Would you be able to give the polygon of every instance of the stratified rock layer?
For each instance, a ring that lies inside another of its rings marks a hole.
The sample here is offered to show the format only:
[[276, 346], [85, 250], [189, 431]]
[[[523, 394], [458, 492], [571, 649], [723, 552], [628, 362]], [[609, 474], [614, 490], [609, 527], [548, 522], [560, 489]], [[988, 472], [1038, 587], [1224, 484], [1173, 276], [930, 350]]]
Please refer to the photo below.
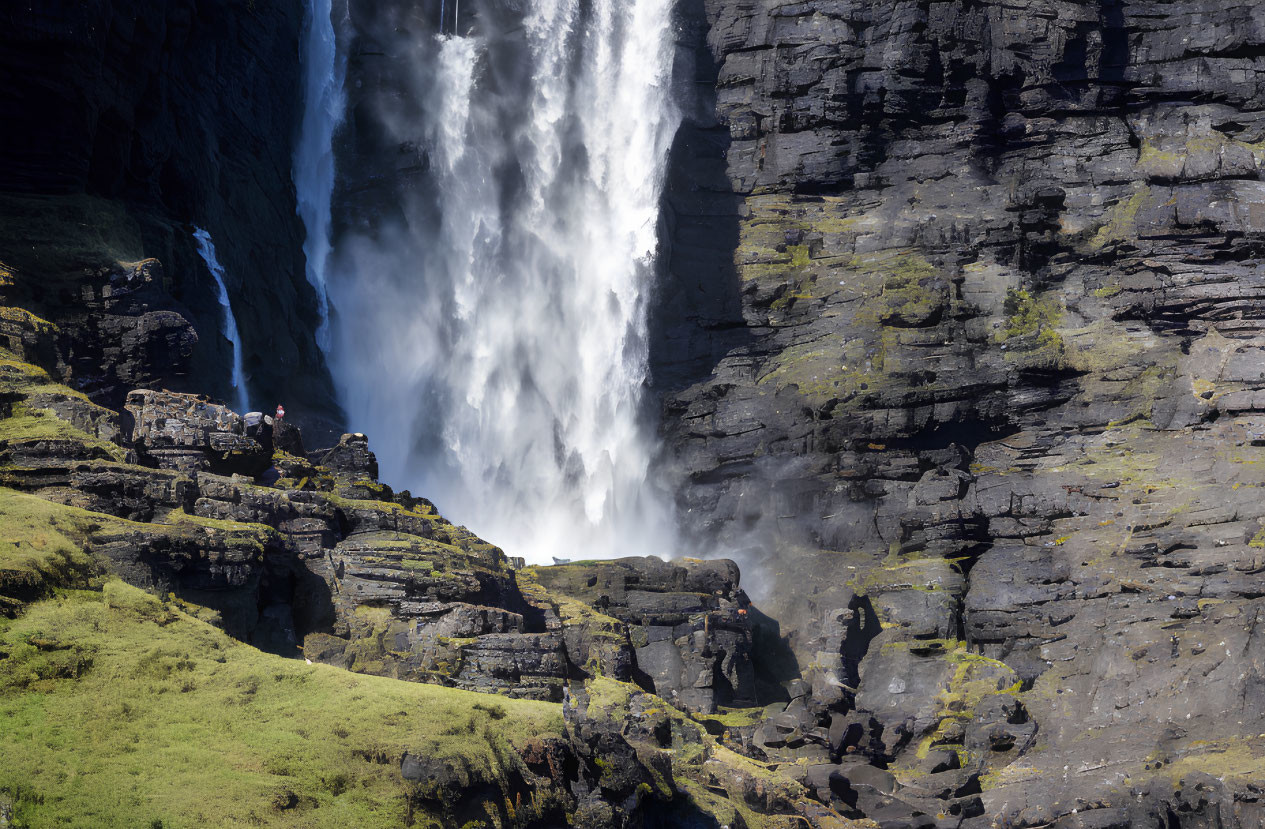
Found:
[[[895, 797], [923, 810], [925, 818], [857, 807], [884, 825], [1021, 826], [1258, 825], [1263, 723], [1255, 689], [1263, 681], [1254, 624], [1260, 611], [1265, 353], [1259, 256], [1265, 223], [1265, 20], [1250, 2], [964, 2], [706, 0], [694, 6], [693, 31], [706, 34], [691, 60], [703, 93], [678, 157], [671, 287], [691, 297], [693, 313], [664, 323], [678, 348], [658, 355], [670, 437], [682, 474], [682, 515], [721, 551], [754, 550], [742, 566], [790, 635], [807, 683], [795, 712], [762, 728], [764, 744], [798, 734], [825, 759], [862, 755], [896, 775]], [[842, 791], [836, 777], [821, 775], [821, 797]]]
[[[551, 615], [565, 632], [569, 628], [581, 637], [574, 647], [578, 655], [588, 655], [580, 664], [595, 660], [599, 672], [624, 680], [636, 678], [651, 690], [687, 710], [713, 713], [718, 706], [749, 707], [758, 703], [748, 599], [738, 586], [739, 572], [733, 562], [685, 560], [671, 563], [648, 557], [530, 569], [531, 576], [550, 593], [582, 602], [589, 607], [572, 619], [561, 602]], [[626, 650], [614, 658], [592, 653], [594, 638], [617, 641]]]
[[[264, 650], [369, 674], [561, 704], [557, 733], [512, 748], [500, 742], [499, 771], [477, 771], [450, 756], [366, 749], [365, 760], [398, 767], [409, 814], [442, 815], [443, 825], [468, 824], [466, 816], [504, 809], [523, 828], [568, 825], [595, 829], [696, 824], [778, 825], [799, 818], [815, 829], [839, 829], [853, 824], [819, 799], [797, 771], [759, 762], [749, 734], [762, 709], [752, 706], [762, 694], [786, 697], [754, 653], [761, 624], [740, 588], [733, 562], [640, 558], [522, 570], [496, 548], [444, 520], [428, 501], [377, 482], [377, 461], [364, 434], [344, 434], [336, 446], [303, 454], [302, 434], [283, 420], [237, 413], [207, 398], [166, 391], [132, 390], [122, 414], [96, 405], [40, 368], [0, 348], [0, 513], [8, 530], [0, 552], [0, 613], [14, 618], [59, 588], [99, 589], [102, 573], [158, 594], [161, 600], [108, 581], [104, 596], [164, 625], [178, 620], [173, 605]], [[0, 652], [7, 694], [20, 694], [40, 679], [76, 680], [91, 668], [91, 651], [40, 638], [41, 645]], [[65, 364], [54, 326], [23, 310], [7, 309], [5, 335], [57, 367]], [[501, 720], [506, 708], [490, 697], [472, 703], [468, 724], [445, 724], [444, 737], [474, 731], [481, 716]], [[19, 663], [41, 647], [69, 651], [55, 665], [28, 669]], [[274, 804], [293, 809], [301, 796], [288, 789]]]

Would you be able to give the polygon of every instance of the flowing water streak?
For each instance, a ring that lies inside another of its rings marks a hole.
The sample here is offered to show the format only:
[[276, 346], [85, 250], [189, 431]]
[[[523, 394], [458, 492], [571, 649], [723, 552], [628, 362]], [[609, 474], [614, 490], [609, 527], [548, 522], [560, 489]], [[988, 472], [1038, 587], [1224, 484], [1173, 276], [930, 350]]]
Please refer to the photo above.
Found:
[[304, 112], [294, 159], [293, 177], [296, 184], [298, 211], [306, 229], [304, 246], [307, 279], [316, 291], [320, 322], [316, 337], [321, 348], [327, 350], [329, 345], [329, 309], [326, 271], [330, 253], [331, 198], [335, 181], [333, 135], [342, 120], [345, 105], [343, 89], [346, 63], [338, 50], [332, 17], [331, 0], [309, 0], [301, 58], [304, 71]]
[[339, 319], [332, 354], [335, 375], [352, 422], [374, 437], [386, 481], [425, 493], [447, 514], [512, 553], [532, 559], [674, 553], [674, 522], [666, 499], [649, 480], [656, 443], [642, 416], [647, 368], [647, 299], [653, 283], [659, 206], [669, 146], [680, 119], [670, 95], [672, 0], [535, 0], [512, 35], [427, 37], [408, 52], [416, 62], [408, 94], [425, 112], [413, 123], [396, 104], [379, 116], [399, 144], [425, 145], [430, 162], [424, 183], [400, 198], [401, 223], [339, 240], [330, 290]]
[[230, 341], [233, 351], [231, 382], [234, 393], [232, 404], [234, 410], [243, 413], [250, 411], [247, 386], [243, 363], [243, 348], [224, 279], [225, 273], [218, 259], [212, 238], [207, 230], [195, 228], [194, 236], [199, 253], [215, 281], [217, 288], [217, 298], [221, 308], [221, 333]]

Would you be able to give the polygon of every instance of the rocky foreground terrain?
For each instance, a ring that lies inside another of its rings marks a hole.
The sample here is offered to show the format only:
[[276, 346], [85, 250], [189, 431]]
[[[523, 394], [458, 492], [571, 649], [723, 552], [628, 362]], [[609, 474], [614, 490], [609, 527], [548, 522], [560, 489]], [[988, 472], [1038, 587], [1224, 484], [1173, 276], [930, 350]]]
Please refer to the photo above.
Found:
[[[329, 434], [338, 416], [313, 338], [315, 300], [302, 280], [288, 171], [298, 19], [288, 7], [260, 2], [121, 4], [105, 1], [0, 11], [0, 112], [26, 124], [0, 147], [0, 826], [273, 826], [608, 827], [1256, 827], [1265, 823], [1265, 661], [1260, 624], [1265, 594], [1265, 277], [1258, 261], [1265, 224], [1265, 12], [1253, 2], [1074, 0], [685, 0], [680, 4], [679, 81], [687, 119], [673, 150], [667, 271], [656, 310], [653, 367], [683, 520], [695, 549], [736, 559], [626, 560], [528, 568], [441, 517], [429, 502], [379, 482], [369, 436]], [[253, 425], [200, 391], [225, 396], [224, 354], [209, 292], [188, 239], [192, 224], [210, 227], [258, 314], [242, 322], [253, 373], [281, 391], [300, 424]], [[46, 55], [79, 55], [93, 71]]]
[[[0, 611], [0, 706], [4, 715], [0, 826], [224, 825], [230, 821], [300, 826], [503, 826], [782, 825], [788, 817], [832, 827], [849, 823], [815, 793], [833, 773], [795, 763], [800, 721], [765, 724], [763, 703], [785, 708], [776, 626], [751, 607], [731, 561], [635, 559], [530, 569], [437, 514], [429, 502], [381, 484], [365, 435], [347, 433], [333, 447], [307, 452], [299, 429], [283, 421], [249, 419], [201, 396], [141, 388], [130, 392], [117, 412], [68, 385], [84, 370], [69, 355], [81, 334], [10, 304], [0, 310]], [[147, 333], [144, 323], [160, 304], [159, 263], [114, 264], [100, 291], [110, 307], [98, 315], [137, 334], [105, 348], [120, 376], [147, 383], [181, 372], [194, 329], [177, 313]], [[213, 768], [181, 772], [164, 765], [191, 738], [207, 741]], [[6, 268], [5, 301], [31, 287], [27, 273]], [[881, 799], [894, 781], [875, 769], [867, 797]], [[355, 675], [384, 677], [387, 684], [359, 683]]]

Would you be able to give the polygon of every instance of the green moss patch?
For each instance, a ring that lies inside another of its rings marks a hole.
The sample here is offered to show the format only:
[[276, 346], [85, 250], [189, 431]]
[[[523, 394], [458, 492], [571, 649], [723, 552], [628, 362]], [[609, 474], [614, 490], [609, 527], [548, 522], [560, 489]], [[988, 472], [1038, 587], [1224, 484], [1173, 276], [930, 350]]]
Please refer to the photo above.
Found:
[[765, 366], [765, 371], [757, 380], [759, 385], [769, 387], [776, 392], [792, 386], [816, 408], [834, 401], [849, 400], [878, 384], [883, 365], [881, 352], [867, 356], [868, 350], [864, 341], [857, 339], [850, 340], [841, 333], [832, 333], [812, 342], [788, 348], [774, 355]]
[[907, 327], [923, 326], [934, 322], [949, 303], [947, 282], [939, 278], [938, 270], [922, 256], [912, 251], [858, 259], [849, 264], [855, 269], [866, 269], [881, 274], [883, 280], [878, 311], [880, 321], [886, 324]]
[[1065, 345], [1058, 327], [1062, 319], [1062, 307], [1057, 299], [1050, 295], [1033, 294], [1024, 288], [1008, 290], [1004, 304], [1005, 319], [1002, 328], [994, 334], [994, 341], [1007, 348], [1007, 359], [1021, 363], [1023, 368], [1046, 369], [1057, 369], [1064, 363]]
[[36, 402], [60, 399], [73, 399], [80, 405], [99, 410], [103, 416], [108, 411], [93, 404], [80, 392], [53, 381], [46, 371], [39, 367], [13, 358], [8, 352], [0, 351], [0, 402], [7, 398], [11, 402], [6, 416], [0, 417], [0, 446], [53, 440], [76, 443], [100, 457], [121, 461], [125, 454], [119, 446], [91, 435], [60, 417], [51, 409], [40, 406]]

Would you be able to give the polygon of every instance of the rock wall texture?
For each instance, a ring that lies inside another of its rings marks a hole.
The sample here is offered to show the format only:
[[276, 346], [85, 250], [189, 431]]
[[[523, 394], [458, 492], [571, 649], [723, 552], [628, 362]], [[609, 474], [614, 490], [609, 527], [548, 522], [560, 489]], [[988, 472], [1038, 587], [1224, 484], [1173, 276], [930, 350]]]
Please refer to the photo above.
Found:
[[[296, 215], [290, 164], [301, 108], [299, 50], [303, 4], [229, 0], [90, 1], [86, 2], [14, 2], [0, 9], [0, 118], [6, 125], [0, 149], [0, 259], [42, 281], [42, 290], [24, 303], [58, 324], [74, 313], [77, 296], [63, 296], [48, 286], [77, 279], [83, 271], [153, 257], [162, 261], [174, 307], [195, 326], [199, 336], [186, 369], [189, 387], [229, 396], [230, 343], [223, 337], [214, 284], [190, 237], [195, 225], [210, 231], [225, 269], [244, 344], [244, 364], [254, 393], [328, 421], [338, 420], [328, 378], [315, 342], [316, 302], [304, 274], [301, 224]], [[118, 406], [125, 383], [108, 400]]]
[[668, 435], [682, 474], [681, 511], [698, 539], [743, 560], [746, 585], [788, 632], [807, 686], [784, 731], [798, 726], [822, 758], [863, 755], [896, 775], [896, 794], [925, 815], [866, 812], [885, 826], [1254, 826], [1260, 824], [1262, 651], [1260, 644], [1265, 386], [1261, 251], [1265, 220], [1265, 10], [1256, 2], [1030, 0], [704, 0], [688, 8], [682, 57], [699, 91], [681, 142], [671, 203], [675, 233], [665, 295], [679, 306], [662, 317], [674, 344], [657, 356]]

